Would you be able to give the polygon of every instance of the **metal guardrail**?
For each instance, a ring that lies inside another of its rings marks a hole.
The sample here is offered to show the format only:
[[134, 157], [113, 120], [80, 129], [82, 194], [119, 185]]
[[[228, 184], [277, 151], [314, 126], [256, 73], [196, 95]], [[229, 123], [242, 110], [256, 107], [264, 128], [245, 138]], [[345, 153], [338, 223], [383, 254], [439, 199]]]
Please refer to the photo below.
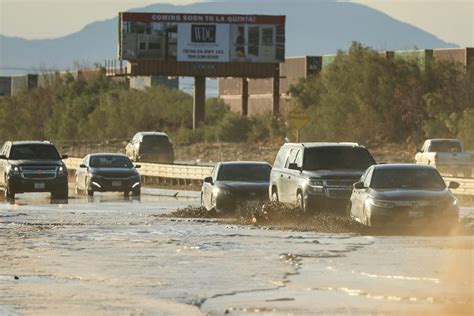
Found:
[[444, 177], [445, 180], [447, 184], [451, 181], [458, 182], [460, 185], [458, 189], [451, 190], [455, 195], [466, 196], [474, 196], [474, 178], [460, 178], [448, 177]]
[[[136, 163], [142, 166], [139, 171], [142, 176], [149, 177], [155, 177], [159, 178], [181, 180], [202, 181], [203, 179], [211, 174], [213, 167], [207, 166], [185, 165], [162, 164], [148, 163]], [[454, 194], [462, 196], [474, 196], [474, 178], [462, 178], [448, 177], [444, 177], [447, 184], [451, 181], [459, 182], [460, 186], [458, 189], [452, 190]], [[82, 160], [81, 158], [69, 158], [64, 161], [68, 169], [74, 170], [78, 168]]]
[[[188, 180], [202, 180], [211, 174], [213, 167], [205, 166], [183, 165], [163, 164], [147, 163], [143, 163], [137, 162], [142, 167], [138, 170], [142, 176], [151, 177], [165, 178], [169, 179]], [[64, 161], [68, 169], [72, 170], [76, 170], [79, 166], [82, 160], [81, 158], [69, 158]]]

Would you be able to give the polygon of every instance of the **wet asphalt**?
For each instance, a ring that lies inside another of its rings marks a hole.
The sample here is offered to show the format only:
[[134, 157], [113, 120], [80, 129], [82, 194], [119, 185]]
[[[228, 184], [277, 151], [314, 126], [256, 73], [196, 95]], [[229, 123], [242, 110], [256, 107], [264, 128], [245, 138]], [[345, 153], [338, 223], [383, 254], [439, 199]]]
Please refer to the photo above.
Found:
[[[474, 236], [362, 236], [350, 233], [330, 233], [283, 231], [263, 227], [222, 224], [213, 219], [165, 218], [160, 215], [182, 208], [199, 205], [199, 192], [143, 189], [142, 198], [135, 199], [112, 193], [100, 193], [91, 198], [73, 195], [66, 201], [51, 201], [46, 194], [22, 194], [12, 204], [0, 200], [0, 315], [62, 315], [66, 314], [117, 315], [143, 314], [150, 315], [285, 315], [346, 314], [472, 315], [474, 310]], [[463, 207], [462, 216], [473, 217], [474, 207]]]

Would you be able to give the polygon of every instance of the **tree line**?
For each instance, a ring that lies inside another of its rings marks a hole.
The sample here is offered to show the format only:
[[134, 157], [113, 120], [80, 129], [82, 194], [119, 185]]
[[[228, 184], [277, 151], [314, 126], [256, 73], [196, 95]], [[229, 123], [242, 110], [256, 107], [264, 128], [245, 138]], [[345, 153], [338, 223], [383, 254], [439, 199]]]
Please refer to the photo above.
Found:
[[388, 142], [397, 143], [405, 142], [420, 144], [426, 138], [459, 137], [465, 144], [474, 149], [474, 67], [455, 63], [438, 61], [427, 59], [425, 64], [420, 64], [418, 60], [387, 58], [371, 48], [365, 47], [358, 43], [354, 43], [347, 52], [340, 51], [333, 62], [318, 75], [304, 79], [290, 88], [293, 106], [298, 105], [304, 107], [311, 117], [313, 121], [302, 130], [303, 140], [356, 141], [364, 144]]
[[[422, 66], [415, 60], [386, 59], [373, 49], [354, 43], [347, 52], [340, 51], [333, 62], [316, 76], [303, 79], [290, 88], [290, 106], [302, 106], [311, 117], [311, 122], [302, 131], [302, 141], [355, 141], [364, 144], [375, 144], [387, 142], [421, 144], [425, 138], [444, 137], [459, 137], [469, 148], [474, 148], [474, 68], [448, 62], [428, 61]], [[77, 141], [98, 141], [116, 139], [128, 139], [138, 131], [150, 130], [163, 131], [170, 134], [175, 143], [252, 141], [281, 141], [287, 136], [292, 140], [295, 131], [285, 122], [284, 117], [275, 117], [270, 114], [248, 118], [232, 112], [221, 100], [207, 99], [205, 122], [196, 130], [192, 130], [192, 97], [184, 92], [163, 87], [151, 87], [142, 91], [129, 89], [125, 84], [114, 81], [102, 72], [98, 72], [94, 79], [79, 80], [70, 75], [49, 84], [13, 97], [0, 97], [0, 135], [3, 140], [45, 139], [60, 143], [73, 143]]]

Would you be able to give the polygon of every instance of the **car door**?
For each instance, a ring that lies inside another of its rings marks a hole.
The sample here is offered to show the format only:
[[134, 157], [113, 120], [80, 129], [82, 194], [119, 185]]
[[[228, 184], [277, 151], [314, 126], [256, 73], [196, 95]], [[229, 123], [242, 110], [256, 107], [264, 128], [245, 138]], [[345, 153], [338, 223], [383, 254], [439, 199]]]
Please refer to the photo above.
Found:
[[353, 208], [352, 215], [353, 215], [360, 219], [365, 219], [364, 208], [365, 202], [368, 197], [370, 181], [371, 177], [373, 173], [373, 167], [370, 167], [363, 175], [359, 181], [364, 183], [364, 188], [360, 189], [354, 188], [351, 196], [352, 210]]
[[282, 146], [279, 151], [277, 155], [271, 170], [270, 179], [269, 198], [272, 199], [272, 193], [275, 189], [277, 194], [279, 201], [283, 201], [281, 197], [283, 194], [282, 186], [282, 182], [285, 164], [288, 157], [290, 147], [286, 146]]
[[213, 192], [214, 184], [217, 178], [217, 175], [220, 164], [217, 164], [213, 169], [210, 176], [212, 177], [212, 183], [203, 182], [202, 193], [202, 201], [204, 205], [209, 210], [212, 206], [212, 196]]
[[[0, 185], [3, 186], [5, 185], [5, 171], [8, 163], [6, 158], [4, 159], [0, 159]], [[10, 146], [9, 143], [5, 143], [2, 148], [0, 152], [0, 155], [4, 155], [4, 156], [8, 157], [9, 150]]]
[[282, 169], [281, 168], [280, 183], [280, 193], [281, 191], [280, 201], [284, 203], [291, 204], [296, 204], [296, 192], [291, 191], [293, 188], [291, 184], [292, 179], [294, 176], [294, 170], [289, 170], [289, 163], [295, 161], [296, 154], [298, 149], [293, 147], [289, 151], [289, 153]]
[[[81, 167], [79, 165], [76, 171], [76, 181], [77, 185], [80, 190], [84, 190], [86, 189], [85, 182], [85, 178], [87, 174], [87, 168]], [[88, 166], [88, 156], [89, 158], [88, 154], [81, 162], [80, 164], [83, 165]]]
[[289, 164], [296, 164], [300, 169], [302, 166], [302, 157], [303, 151], [299, 148], [293, 148], [289, 155], [288, 160], [286, 165], [287, 171], [287, 175], [284, 180], [286, 182], [285, 186], [288, 197], [287, 195], [288, 202], [296, 205], [297, 197], [297, 192], [300, 187], [301, 177], [301, 170], [289, 169]]

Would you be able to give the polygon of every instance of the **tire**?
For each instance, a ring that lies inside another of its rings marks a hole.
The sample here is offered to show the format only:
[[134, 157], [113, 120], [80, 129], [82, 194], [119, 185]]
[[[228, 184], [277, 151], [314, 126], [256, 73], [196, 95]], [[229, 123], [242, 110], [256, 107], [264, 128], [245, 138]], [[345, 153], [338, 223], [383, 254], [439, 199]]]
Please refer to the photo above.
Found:
[[279, 202], [279, 198], [278, 196], [277, 189], [275, 188], [272, 189], [271, 201], [274, 202]]
[[296, 201], [297, 207], [304, 213], [308, 212], [307, 211], [304, 201], [304, 198], [302, 192], [298, 192], [297, 194]]
[[131, 191], [133, 197], [137, 197], [141, 195], [141, 189], [139, 188], [137, 189], [135, 189]]
[[14, 200], [15, 198], [15, 192], [12, 192], [10, 188], [9, 189], [9, 185], [8, 182], [6, 182], [4, 190], [5, 199], [10, 200]]
[[92, 197], [94, 195], [94, 191], [93, 190], [88, 188], [86, 191], [88, 196]]

